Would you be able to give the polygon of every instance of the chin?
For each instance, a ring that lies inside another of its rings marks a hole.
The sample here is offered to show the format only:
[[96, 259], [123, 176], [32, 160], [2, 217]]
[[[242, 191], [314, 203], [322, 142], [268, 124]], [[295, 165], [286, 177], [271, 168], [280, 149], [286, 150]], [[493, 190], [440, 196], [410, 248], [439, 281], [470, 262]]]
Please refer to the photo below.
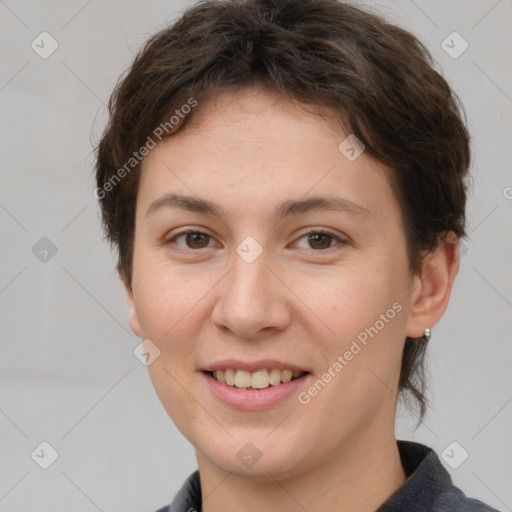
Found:
[[[312, 460], [307, 455], [304, 444], [300, 442], [293, 444], [287, 436], [279, 436], [273, 433], [274, 439], [268, 437], [268, 429], [264, 432], [256, 433], [252, 436], [245, 433], [241, 435], [236, 435], [227, 442], [217, 444], [210, 439], [206, 439], [199, 443], [195, 443], [203, 457], [222, 471], [235, 475], [241, 478], [262, 481], [271, 481], [290, 477], [298, 474], [303, 470], [307, 460]], [[215, 444], [214, 450], [211, 445]]]

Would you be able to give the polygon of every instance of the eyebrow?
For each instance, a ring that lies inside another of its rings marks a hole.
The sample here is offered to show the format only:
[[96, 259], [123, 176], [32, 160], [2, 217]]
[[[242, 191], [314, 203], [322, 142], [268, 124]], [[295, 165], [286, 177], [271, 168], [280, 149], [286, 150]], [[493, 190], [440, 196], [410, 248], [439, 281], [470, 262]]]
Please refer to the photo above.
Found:
[[[369, 210], [361, 205], [337, 196], [325, 195], [296, 200], [287, 200], [275, 207], [274, 212], [274, 219], [280, 220], [286, 217], [318, 210], [333, 210], [343, 212], [354, 216], [361, 215], [367, 216], [371, 214]], [[153, 214], [160, 210], [168, 208], [176, 208], [205, 215], [212, 215], [220, 218], [224, 217], [222, 208], [210, 201], [197, 196], [183, 195], [172, 193], [168, 193], [157, 199], [151, 203], [146, 212], [146, 216]]]

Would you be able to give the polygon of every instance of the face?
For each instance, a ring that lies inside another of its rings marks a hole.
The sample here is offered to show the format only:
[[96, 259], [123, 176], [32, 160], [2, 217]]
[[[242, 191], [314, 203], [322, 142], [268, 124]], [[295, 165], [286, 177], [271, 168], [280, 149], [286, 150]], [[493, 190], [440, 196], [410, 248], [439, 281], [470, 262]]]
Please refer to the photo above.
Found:
[[[348, 135], [270, 92], [258, 89], [244, 89], [198, 107], [198, 124], [163, 141], [147, 155], [143, 165], [137, 203], [132, 285], [127, 291], [131, 307], [130, 324], [135, 333], [161, 352], [148, 368], [157, 393], [168, 414], [195, 448], [199, 458], [221, 469], [252, 478], [266, 478], [268, 472], [285, 478], [346, 455], [357, 447], [376, 445], [391, 436], [403, 344], [406, 336], [420, 336], [426, 326], [412, 320], [412, 305], [420, 292], [409, 272], [401, 213], [385, 169], [363, 152], [356, 160], [339, 145]], [[240, 389], [215, 380], [208, 372], [217, 368], [239, 370], [271, 370], [276, 382], [268, 386], [265, 373], [235, 372], [235, 383], [264, 388]], [[281, 370], [308, 372], [301, 377], [279, 384], [279, 375], [286, 381], [290, 374]]]

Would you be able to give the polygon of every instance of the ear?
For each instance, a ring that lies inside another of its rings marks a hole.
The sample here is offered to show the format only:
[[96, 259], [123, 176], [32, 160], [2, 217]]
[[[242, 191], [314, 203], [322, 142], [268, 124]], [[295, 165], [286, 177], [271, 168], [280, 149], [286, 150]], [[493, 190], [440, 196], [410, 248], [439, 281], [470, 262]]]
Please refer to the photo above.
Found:
[[406, 335], [413, 338], [418, 338], [423, 336], [426, 328], [432, 328], [440, 319], [446, 310], [449, 300], [454, 280], [459, 269], [458, 244], [458, 238], [453, 232], [449, 232], [446, 237], [443, 237], [438, 246], [434, 251], [427, 253], [424, 257], [420, 274], [414, 277], [411, 292], [411, 299], [410, 312], [407, 324]]
[[121, 277], [124, 285], [127, 298], [129, 323], [130, 327], [136, 336], [142, 338], [142, 332], [136, 309], [135, 304], [134, 296], [131, 284], [128, 281], [122, 274]]

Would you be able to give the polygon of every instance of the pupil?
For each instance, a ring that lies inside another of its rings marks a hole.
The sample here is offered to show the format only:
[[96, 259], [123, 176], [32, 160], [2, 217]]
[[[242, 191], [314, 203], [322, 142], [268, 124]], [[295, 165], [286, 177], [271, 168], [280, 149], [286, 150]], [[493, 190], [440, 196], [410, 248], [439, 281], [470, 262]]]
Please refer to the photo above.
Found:
[[[319, 248], [328, 248], [330, 244], [330, 240], [331, 236], [327, 234], [317, 233], [308, 236], [309, 241], [314, 244], [318, 244], [322, 247]], [[204, 244], [205, 240], [205, 235], [200, 233], [188, 233], [187, 236], [187, 243], [191, 242], [192, 245], [196, 244], [200, 245]]]
[[[314, 243], [318, 243], [323, 246], [320, 248], [328, 248], [330, 244], [329, 240], [331, 235], [323, 234], [320, 233], [318, 234], [309, 235], [309, 241]], [[325, 242], [327, 239], [327, 244], [322, 244], [322, 240]]]
[[[204, 237], [206, 236], [200, 233], [189, 233], [187, 236], [187, 243], [191, 241], [191, 245], [192, 245], [196, 244], [201, 245], [202, 241], [204, 245]], [[200, 239], [203, 238], [203, 240]]]

